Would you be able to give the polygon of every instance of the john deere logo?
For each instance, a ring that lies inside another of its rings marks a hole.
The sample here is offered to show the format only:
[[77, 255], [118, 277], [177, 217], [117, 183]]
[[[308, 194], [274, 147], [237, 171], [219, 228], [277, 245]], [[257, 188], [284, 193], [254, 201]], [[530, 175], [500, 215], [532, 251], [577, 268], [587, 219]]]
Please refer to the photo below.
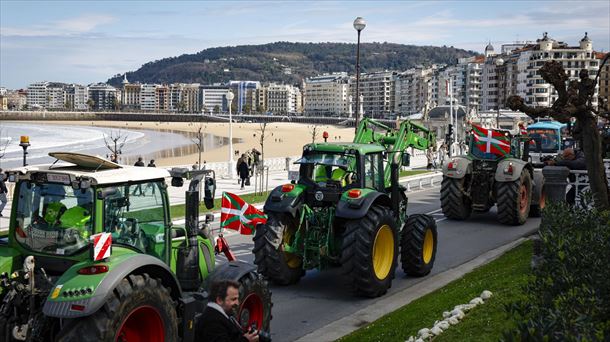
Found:
[[315, 194], [315, 199], [318, 201], [322, 201], [324, 199], [324, 195], [321, 191], [317, 191]]

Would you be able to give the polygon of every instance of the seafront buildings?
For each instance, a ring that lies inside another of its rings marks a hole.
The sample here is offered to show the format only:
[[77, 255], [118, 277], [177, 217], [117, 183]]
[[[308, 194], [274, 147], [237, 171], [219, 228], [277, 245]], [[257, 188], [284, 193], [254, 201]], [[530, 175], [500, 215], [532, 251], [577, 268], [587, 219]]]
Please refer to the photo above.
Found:
[[[550, 60], [561, 61], [571, 81], [578, 78], [581, 69], [587, 69], [591, 78], [595, 77], [604, 54], [594, 52], [592, 39], [587, 34], [574, 46], [553, 39], [546, 33], [534, 42], [527, 41], [501, 45], [497, 51], [491, 43], [486, 45], [484, 55], [458, 59], [453, 65], [421, 65], [408, 70], [390, 70], [360, 74], [361, 111], [368, 117], [383, 118], [405, 117], [428, 112], [433, 108], [449, 104], [449, 98], [453, 97], [454, 105], [462, 105], [467, 117], [491, 117], [491, 113], [505, 108], [506, 99], [512, 95], [521, 95], [530, 106], [550, 106], [559, 96], [551, 85], [544, 82], [539, 72], [540, 67]], [[102, 83], [87, 86], [44, 81], [33, 83], [26, 90], [12, 91], [5, 90], [0, 96], [9, 109], [98, 110], [186, 113], [227, 113], [229, 105], [225, 97], [230, 89], [235, 95], [231, 108], [235, 114], [265, 113], [273, 115], [339, 116], [350, 117], [356, 113], [355, 77], [345, 72], [335, 72], [305, 78], [300, 86], [286, 84], [264, 83], [253, 80], [233, 80], [226, 83], [209, 85], [194, 83], [154, 84], [130, 83], [125, 76], [119, 89]], [[609, 100], [609, 64], [602, 71], [599, 81], [599, 94]], [[598, 102], [595, 95], [593, 105]]]

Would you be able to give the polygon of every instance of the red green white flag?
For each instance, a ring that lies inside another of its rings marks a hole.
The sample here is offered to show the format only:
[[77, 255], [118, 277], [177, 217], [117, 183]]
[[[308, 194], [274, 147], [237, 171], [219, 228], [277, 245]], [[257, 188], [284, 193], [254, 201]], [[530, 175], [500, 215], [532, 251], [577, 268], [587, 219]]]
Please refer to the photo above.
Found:
[[223, 191], [221, 205], [221, 213], [220, 224], [221, 228], [225, 228], [235, 230], [244, 235], [251, 235], [255, 230], [257, 224], [265, 224], [267, 221], [267, 216], [261, 211], [246, 202], [241, 198], [234, 194]]
[[483, 152], [488, 153], [492, 153], [499, 156], [507, 156], [510, 152], [510, 140], [508, 136], [501, 132], [493, 129], [487, 129], [474, 124], [471, 124], [473, 128], [473, 132], [474, 142], [477, 148]]

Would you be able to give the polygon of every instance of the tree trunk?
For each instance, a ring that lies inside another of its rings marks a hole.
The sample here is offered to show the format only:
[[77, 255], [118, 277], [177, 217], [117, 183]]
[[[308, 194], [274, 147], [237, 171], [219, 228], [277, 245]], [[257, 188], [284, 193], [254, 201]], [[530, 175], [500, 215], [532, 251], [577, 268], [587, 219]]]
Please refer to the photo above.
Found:
[[591, 190], [594, 200], [594, 204], [596, 208], [601, 210], [610, 209], [610, 203], [607, 180], [603, 162], [601, 138], [600, 134], [597, 128], [595, 117], [589, 115], [587, 118], [579, 120], [582, 131], [582, 148], [585, 155], [587, 171]]

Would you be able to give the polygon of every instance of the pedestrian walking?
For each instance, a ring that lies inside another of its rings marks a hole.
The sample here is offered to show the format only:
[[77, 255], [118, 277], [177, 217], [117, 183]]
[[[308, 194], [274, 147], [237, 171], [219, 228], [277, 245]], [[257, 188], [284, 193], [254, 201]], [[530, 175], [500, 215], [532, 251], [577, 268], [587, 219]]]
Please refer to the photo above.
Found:
[[[135, 195], [139, 195], [142, 196], [143, 194], [142, 186], [141, 184], [137, 184], [132, 194], [135, 196]], [[142, 157], [138, 157], [138, 159], [134, 165], [134, 166], [139, 167], [144, 167], [145, 165]]]
[[247, 178], [248, 180], [249, 174], [249, 168], [245, 158], [242, 157], [237, 167], [238, 174], [241, 180], [241, 188], [243, 191]]
[[2, 212], [6, 205], [8, 201], [7, 196], [8, 190], [5, 183], [3, 171], [0, 167], [0, 217], [4, 217], [3, 216]]

